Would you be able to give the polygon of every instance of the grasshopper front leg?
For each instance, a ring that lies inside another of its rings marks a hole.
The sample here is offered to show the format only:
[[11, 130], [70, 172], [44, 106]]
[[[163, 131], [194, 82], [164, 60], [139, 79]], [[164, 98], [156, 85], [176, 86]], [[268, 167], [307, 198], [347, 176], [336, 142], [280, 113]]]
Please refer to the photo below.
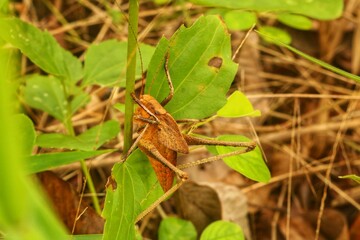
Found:
[[[180, 180], [184, 181], [188, 179], [188, 177], [187, 173], [179, 169], [170, 162], [169, 160], [174, 160], [172, 159], [168, 159], [163, 156], [155, 146], [152, 142], [146, 139], [141, 139], [138, 143], [139, 148], [144, 152], [147, 156], [152, 157], [163, 164], [164, 165], [172, 170], [177, 175]], [[168, 149], [168, 152], [172, 154], [170, 158], [174, 158], [175, 161], [176, 159], [176, 155], [177, 155], [175, 151]]]

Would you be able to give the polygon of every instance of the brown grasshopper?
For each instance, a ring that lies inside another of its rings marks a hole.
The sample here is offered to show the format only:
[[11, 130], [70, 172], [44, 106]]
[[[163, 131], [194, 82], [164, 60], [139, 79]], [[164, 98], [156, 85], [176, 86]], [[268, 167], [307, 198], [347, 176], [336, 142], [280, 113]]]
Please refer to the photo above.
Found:
[[[189, 153], [189, 145], [215, 145], [239, 147], [245, 147], [245, 149], [231, 153], [233, 155], [249, 152], [255, 148], [256, 144], [253, 142], [232, 142], [201, 138], [182, 133], [175, 119], [166, 111], [164, 107], [173, 97], [174, 91], [168, 68], [168, 63], [169, 55], [167, 54], [164, 66], [170, 90], [169, 95], [160, 103], [152, 96], [145, 94], [138, 98], [133, 92], [132, 96], [135, 102], [139, 105], [136, 110], [134, 116], [134, 120], [141, 131], [139, 136], [130, 149], [129, 153], [134, 149], [137, 144], [141, 151], [147, 155], [156, 174], [162, 188], [165, 193], [152, 208], [148, 209], [138, 217], [137, 221], [139, 220], [154, 208], [159, 203], [165, 199], [179, 188], [183, 182], [188, 179], [188, 175], [176, 166], [177, 160], [177, 153], [181, 153], [185, 154]], [[195, 162], [189, 165], [191, 166], [197, 165], [206, 162], [217, 160], [225, 156], [221, 155], [209, 159], [201, 160]], [[172, 187], [175, 174], [180, 181]], [[230, 156], [230, 154], [225, 155]]]

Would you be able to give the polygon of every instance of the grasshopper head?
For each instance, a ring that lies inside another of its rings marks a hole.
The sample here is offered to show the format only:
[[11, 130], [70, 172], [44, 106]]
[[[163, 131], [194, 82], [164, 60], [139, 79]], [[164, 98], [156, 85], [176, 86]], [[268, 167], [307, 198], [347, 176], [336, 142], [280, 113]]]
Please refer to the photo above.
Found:
[[[148, 109], [149, 111], [155, 115], [164, 114], [166, 113], [166, 111], [156, 99], [150, 95], [145, 94], [140, 97], [140, 101], [143, 106], [139, 106], [137, 110], [137, 113], [140, 109], [140, 112], [144, 112], [147, 114], [144, 108]], [[145, 115], [140, 114], [144, 117], [147, 115]]]
[[143, 121], [140, 119], [144, 119], [155, 120], [156, 116], [161, 115], [166, 113], [166, 111], [156, 99], [150, 95], [144, 94], [146, 95], [141, 95], [138, 103], [139, 105], [136, 110], [135, 112], [135, 116], [137, 116], [137, 121]]

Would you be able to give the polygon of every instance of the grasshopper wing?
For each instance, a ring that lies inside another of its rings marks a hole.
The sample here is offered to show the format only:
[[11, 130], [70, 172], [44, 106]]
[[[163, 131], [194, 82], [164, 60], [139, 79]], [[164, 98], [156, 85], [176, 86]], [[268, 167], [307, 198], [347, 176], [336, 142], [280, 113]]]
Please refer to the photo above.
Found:
[[170, 114], [166, 113], [165, 114], [161, 114], [159, 117], [160, 121], [158, 135], [162, 142], [160, 143], [162, 144], [168, 148], [177, 152], [183, 153], [185, 154], [189, 152], [189, 149], [187, 143], [183, 137], [179, 128], [176, 122]]

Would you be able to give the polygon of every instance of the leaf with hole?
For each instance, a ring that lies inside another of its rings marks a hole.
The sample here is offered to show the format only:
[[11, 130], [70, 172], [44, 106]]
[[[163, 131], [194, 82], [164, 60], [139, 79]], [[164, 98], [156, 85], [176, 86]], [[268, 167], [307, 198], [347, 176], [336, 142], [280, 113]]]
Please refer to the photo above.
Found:
[[61, 134], [54, 133], [50, 134], [43, 134], [38, 136], [36, 140], [36, 145], [46, 148], [62, 148], [66, 149], [88, 151], [95, 150], [108, 141], [113, 138], [118, 134], [120, 130], [118, 122], [114, 120], [110, 120], [94, 127], [81, 134], [77, 136], [73, 136]]
[[81, 79], [83, 75], [81, 62], [69, 52], [62, 48], [51, 34], [46, 31], [42, 31], [30, 24], [24, 22], [16, 18], [0, 18], [0, 37], [17, 48], [33, 62], [43, 70], [48, 73], [64, 79], [68, 81], [75, 82]]
[[[192, 118], [200, 119], [208, 117], [212, 115], [226, 103], [226, 94], [235, 76], [237, 69], [237, 64], [232, 61], [231, 56], [231, 52], [230, 37], [223, 22], [216, 16], [210, 15], [201, 17], [189, 28], [182, 26], [173, 36], [169, 41], [164, 38], [162, 38], [157, 47], [149, 66], [146, 85], [145, 93], [149, 93], [160, 102], [168, 95], [169, 89], [164, 69], [165, 60], [168, 47], [170, 47], [169, 56], [169, 70], [172, 82], [174, 86], [174, 96], [170, 102], [164, 108], [176, 119]], [[215, 65], [213, 65], [213, 60], [217, 60]]]

